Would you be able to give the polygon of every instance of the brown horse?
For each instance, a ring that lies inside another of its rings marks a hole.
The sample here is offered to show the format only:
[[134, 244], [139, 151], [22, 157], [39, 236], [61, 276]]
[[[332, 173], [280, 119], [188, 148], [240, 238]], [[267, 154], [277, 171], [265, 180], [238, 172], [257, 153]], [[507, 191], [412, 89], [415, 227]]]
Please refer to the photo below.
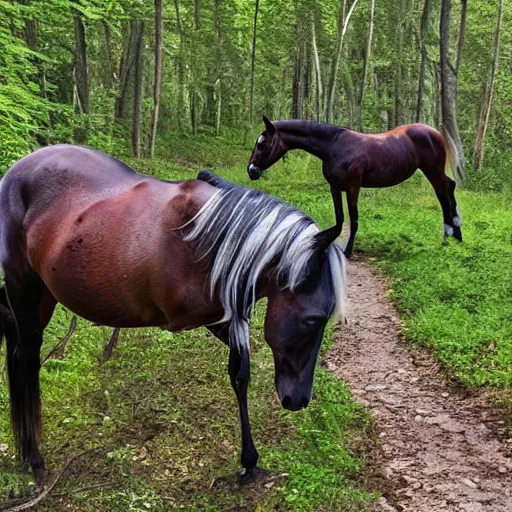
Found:
[[41, 428], [39, 381], [41, 336], [58, 302], [91, 322], [118, 328], [156, 326], [175, 332], [206, 325], [213, 334], [229, 345], [229, 375], [238, 400], [241, 425], [243, 481], [256, 477], [258, 455], [252, 439], [247, 408], [247, 389], [249, 381], [249, 322], [252, 305], [261, 297], [268, 297], [264, 334], [274, 356], [276, 390], [283, 407], [295, 411], [307, 406], [311, 398], [314, 368], [326, 323], [333, 313], [342, 314], [344, 278], [344, 257], [331, 232], [321, 232], [305, 213], [263, 192], [239, 187], [202, 170], [197, 180], [166, 182], [139, 174], [121, 162], [98, 151], [82, 147], [61, 145], [43, 148], [15, 163], [0, 183], [0, 261], [5, 275], [5, 290], [0, 288], [0, 339], [6, 337], [12, 423], [16, 445], [23, 460], [29, 462], [40, 485], [45, 479], [44, 461], [37, 444]]
[[444, 222], [444, 236], [454, 236], [457, 240], [462, 241], [460, 216], [454, 194], [456, 183], [444, 173], [448, 161], [459, 182], [464, 183], [465, 177], [457, 155], [457, 151], [451, 139], [428, 126], [420, 124], [403, 125], [383, 134], [364, 134], [345, 128], [318, 122], [297, 120], [271, 122], [263, 116], [266, 129], [258, 138], [249, 160], [248, 173], [251, 180], [257, 180], [263, 172], [285, 155], [288, 150], [302, 149], [321, 159], [324, 177], [329, 184], [335, 208], [336, 224], [331, 230], [341, 233], [344, 216], [341, 192], [346, 192], [350, 224], [350, 234], [345, 250], [346, 257], [351, 256], [358, 225], [358, 198], [361, 187], [378, 188], [394, 186], [410, 178], [419, 167], [433, 187], [442, 209]]

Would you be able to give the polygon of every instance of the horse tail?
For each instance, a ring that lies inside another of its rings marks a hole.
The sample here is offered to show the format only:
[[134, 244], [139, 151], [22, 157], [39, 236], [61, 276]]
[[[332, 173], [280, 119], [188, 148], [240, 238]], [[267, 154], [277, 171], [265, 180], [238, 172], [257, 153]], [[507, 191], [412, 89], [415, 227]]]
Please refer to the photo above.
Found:
[[22, 346], [18, 340], [18, 331], [16, 319], [9, 305], [6, 290], [4, 286], [0, 290], [0, 345], [4, 338], [6, 342], [6, 354], [8, 381], [10, 394], [10, 405], [11, 421], [16, 449], [22, 460], [26, 462], [37, 446], [41, 430], [41, 408], [39, 384], [39, 370], [40, 366], [39, 353], [36, 347]]
[[464, 185], [466, 182], [466, 176], [462, 165], [460, 160], [458, 151], [453, 139], [443, 124], [441, 132], [445, 142], [446, 151], [447, 155], [447, 162], [453, 173], [456, 180], [460, 183]]

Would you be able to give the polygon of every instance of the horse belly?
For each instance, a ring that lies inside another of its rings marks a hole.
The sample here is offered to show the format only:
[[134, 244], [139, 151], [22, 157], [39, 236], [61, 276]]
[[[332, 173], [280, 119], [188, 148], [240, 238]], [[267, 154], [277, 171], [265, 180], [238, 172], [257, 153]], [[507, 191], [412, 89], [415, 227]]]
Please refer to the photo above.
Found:
[[365, 170], [363, 176], [362, 186], [366, 188], [383, 188], [395, 186], [405, 181], [411, 177], [418, 168], [418, 162], [406, 139], [398, 137], [390, 138], [388, 136], [387, 140], [372, 140], [367, 149], [367, 153]]

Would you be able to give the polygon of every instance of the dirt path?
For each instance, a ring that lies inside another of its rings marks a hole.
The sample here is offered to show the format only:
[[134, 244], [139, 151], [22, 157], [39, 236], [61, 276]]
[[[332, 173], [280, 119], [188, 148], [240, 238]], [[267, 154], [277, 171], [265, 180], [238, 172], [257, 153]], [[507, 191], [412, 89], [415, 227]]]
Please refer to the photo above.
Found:
[[512, 511], [512, 461], [507, 455], [506, 442], [500, 438], [491, 410], [480, 407], [473, 399], [451, 388], [443, 378], [432, 358], [412, 348], [399, 337], [400, 321], [397, 313], [386, 298], [385, 281], [363, 263], [355, 261], [348, 265], [349, 298], [351, 311], [349, 328], [339, 328], [336, 334], [336, 342], [325, 358], [325, 365], [349, 384], [354, 394], [373, 413], [380, 442], [380, 458], [383, 473], [387, 480], [388, 491], [383, 490], [387, 499], [380, 499], [380, 510], [420, 512], [436, 512], [440, 510], [501, 512]]

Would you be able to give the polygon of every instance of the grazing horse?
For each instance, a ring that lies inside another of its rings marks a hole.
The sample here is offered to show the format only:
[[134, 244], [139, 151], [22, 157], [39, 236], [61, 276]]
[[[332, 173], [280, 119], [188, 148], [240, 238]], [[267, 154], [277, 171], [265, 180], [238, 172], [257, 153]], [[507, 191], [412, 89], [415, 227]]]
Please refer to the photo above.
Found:
[[238, 402], [241, 426], [243, 482], [256, 478], [258, 454], [253, 443], [247, 407], [247, 391], [250, 373], [249, 320], [253, 304], [262, 297], [268, 298], [264, 329], [265, 337], [273, 353], [276, 391], [283, 407], [292, 411], [306, 407], [311, 399], [314, 369], [327, 320], [334, 314], [342, 317], [344, 301], [344, 257], [341, 249], [330, 231], [320, 231], [311, 218], [296, 208], [262, 192], [234, 185], [202, 170], [197, 181], [167, 182], [139, 174], [123, 163], [101, 152], [78, 146], [59, 145], [42, 148], [15, 163], [0, 182], [0, 261], [5, 275], [5, 289], [0, 289], [0, 340], [5, 336], [12, 422], [15, 442], [22, 459], [31, 465], [39, 485], [45, 484], [45, 467], [38, 445], [41, 424], [39, 380], [41, 337], [58, 302], [90, 322], [120, 328], [156, 326], [175, 332], [205, 326], [229, 347], [229, 374]]
[[451, 236], [462, 242], [460, 217], [454, 194], [456, 183], [444, 173], [447, 159], [459, 182], [464, 183], [465, 177], [457, 155], [457, 151], [451, 138], [426, 125], [418, 124], [403, 125], [383, 134], [363, 134], [346, 128], [318, 122], [298, 120], [278, 121], [273, 123], [263, 116], [265, 131], [260, 134], [251, 155], [247, 170], [251, 180], [257, 180], [263, 172], [285, 155], [288, 150], [302, 149], [321, 159], [324, 177], [329, 183], [335, 209], [336, 224], [331, 230], [341, 233], [344, 216], [341, 192], [346, 192], [350, 224], [350, 234], [344, 253], [349, 258], [352, 254], [355, 237], [358, 227], [358, 198], [361, 187], [378, 188], [394, 186], [410, 178], [419, 167], [433, 187], [442, 209], [444, 222], [444, 237]]

